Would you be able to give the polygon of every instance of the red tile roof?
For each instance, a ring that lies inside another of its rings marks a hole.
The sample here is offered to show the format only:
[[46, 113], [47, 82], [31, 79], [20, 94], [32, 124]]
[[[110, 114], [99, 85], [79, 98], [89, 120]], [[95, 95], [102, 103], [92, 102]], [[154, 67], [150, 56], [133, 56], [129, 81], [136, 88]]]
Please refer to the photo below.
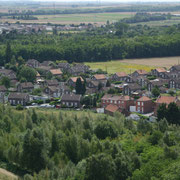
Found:
[[151, 101], [151, 99], [150, 98], [146, 96], [143, 96], [136, 101]]
[[97, 74], [93, 76], [98, 80], [101, 80], [106, 79], [106, 76], [103, 74]]
[[129, 96], [116, 96], [109, 94], [107, 94], [103, 96], [102, 99], [103, 100], [124, 100], [125, 101], [132, 100], [134, 99]]
[[162, 96], [158, 97], [158, 99], [156, 101], [156, 103], [162, 104], [163, 103], [167, 104], [167, 105], [171, 103], [176, 101], [177, 98], [176, 97], [168, 96]]
[[164, 68], [156, 68], [156, 69], [159, 73], [162, 72], [166, 72], [166, 69]]
[[144, 70], [137, 70], [138, 74], [142, 75], [147, 74], [149, 74]]
[[119, 77], [124, 77], [128, 75], [124, 72], [118, 72], [115, 74]]
[[59, 69], [51, 69], [50, 72], [54, 75], [62, 75], [63, 74], [61, 70]]
[[117, 111], [119, 108], [118, 106], [112, 104], [108, 105], [105, 109], [106, 111], [113, 112], [113, 113]]

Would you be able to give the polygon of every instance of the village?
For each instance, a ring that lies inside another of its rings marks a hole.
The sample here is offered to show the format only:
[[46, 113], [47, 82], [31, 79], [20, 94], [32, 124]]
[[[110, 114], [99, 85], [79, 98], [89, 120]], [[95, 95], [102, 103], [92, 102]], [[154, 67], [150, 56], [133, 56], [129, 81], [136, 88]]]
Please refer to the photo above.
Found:
[[126, 74], [125, 72], [119, 72], [109, 75], [101, 70], [91, 70], [88, 66], [81, 63], [77, 64], [70, 64], [66, 62], [59, 62], [45, 61], [41, 63], [35, 59], [31, 59], [26, 62], [25, 66], [33, 69], [37, 72], [35, 82], [19, 82], [16, 74], [13, 70], [2, 67], [0, 68], [1, 79], [4, 77], [8, 77], [11, 84], [9, 88], [7, 88], [3, 85], [0, 86], [0, 102], [6, 104], [8, 103], [14, 106], [20, 105], [26, 107], [57, 108], [66, 109], [72, 108], [77, 110], [89, 109], [94, 110], [99, 113], [103, 113], [111, 115], [114, 115], [115, 112], [119, 112], [133, 119], [139, 119], [138, 114], [156, 118], [158, 106], [164, 103], [168, 105], [174, 101], [180, 107], [180, 100], [176, 94], [180, 88], [180, 65], [173, 66], [169, 69], [161, 68], [152, 69], [149, 73], [143, 70], [138, 70], [130, 74]]
[[93, 25], [91, 24], [85, 25], [87, 24], [82, 23], [78, 25], [70, 24], [72, 25], [54, 25], [50, 23], [44, 24], [37, 24], [19, 23], [18, 21], [15, 23], [11, 23], [7, 22], [3, 23], [0, 22], [0, 34], [7, 34], [14, 33], [27, 35], [25, 34], [37, 34], [44, 33], [53, 32], [53, 30], [60, 31], [75, 31], [75, 30], [79, 31], [88, 29], [93, 27]]

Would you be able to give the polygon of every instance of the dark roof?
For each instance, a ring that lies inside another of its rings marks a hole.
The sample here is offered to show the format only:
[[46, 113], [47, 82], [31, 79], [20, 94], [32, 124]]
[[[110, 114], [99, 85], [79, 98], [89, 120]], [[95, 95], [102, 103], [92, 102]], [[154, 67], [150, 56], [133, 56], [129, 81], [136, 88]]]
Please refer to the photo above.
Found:
[[7, 75], [11, 74], [12, 73], [16, 74], [15, 73], [15, 72], [11, 70], [7, 69], [0, 69], [0, 74]]
[[55, 79], [53, 80], [46, 80], [46, 82], [49, 86], [52, 85], [58, 85], [60, 83]]
[[12, 92], [14, 93], [10, 93], [8, 98], [11, 99], [24, 99], [29, 95], [26, 93], [20, 93]]
[[26, 64], [33, 64], [34, 62], [38, 63], [40, 62], [34, 59], [29, 59]]
[[136, 83], [131, 83], [127, 85], [131, 90], [137, 90], [141, 89], [141, 86]]
[[51, 61], [45, 61], [41, 63], [41, 66], [48, 66], [52, 63], [54, 62]]
[[51, 68], [51, 67], [47, 65], [48, 66], [42, 65], [37, 68], [40, 69], [41, 69], [45, 71], [49, 71]]
[[178, 84], [180, 84], [180, 79], [179, 78], [177, 79], [172, 79], [169, 81], [173, 81], [177, 83]]
[[57, 67], [58, 66], [60, 68], [65, 68], [70, 67], [70, 64], [68, 63], [58, 63]]
[[30, 82], [25, 82], [20, 84], [22, 88], [26, 89], [27, 88], [34, 88], [34, 85]]
[[176, 66], [172, 66], [172, 68], [177, 69], [175, 70], [180, 71], [180, 65], [174, 65]]
[[153, 80], [149, 82], [151, 83], [155, 86], [162, 86], [167, 83], [168, 83], [168, 80], [166, 79], [155, 79], [157, 80]]
[[65, 94], [63, 95], [61, 100], [64, 101], [80, 101], [81, 99], [81, 95], [73, 94], [68, 95], [70, 94]]
[[0, 92], [4, 92], [8, 90], [7, 89], [4, 85], [0, 85]]

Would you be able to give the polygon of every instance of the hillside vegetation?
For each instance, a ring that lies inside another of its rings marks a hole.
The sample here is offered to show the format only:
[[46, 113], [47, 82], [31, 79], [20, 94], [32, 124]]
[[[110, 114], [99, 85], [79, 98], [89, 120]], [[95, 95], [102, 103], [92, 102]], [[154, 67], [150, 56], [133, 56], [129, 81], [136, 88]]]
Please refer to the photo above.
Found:
[[120, 114], [115, 114], [115, 117], [100, 115], [90, 112], [81, 112], [53, 110], [47, 111], [32, 109], [34, 110], [15, 111], [12, 107], [0, 105], [0, 166], [22, 177], [26, 180], [63, 179], [76, 180], [115, 180], [124, 179], [141, 180], [160, 179], [169, 180], [178, 179], [180, 172], [180, 157], [179, 155], [180, 149], [179, 145], [180, 141], [180, 128], [176, 125], [169, 125], [165, 119], [153, 124], [142, 119], [136, 123], [131, 120], [127, 120]]

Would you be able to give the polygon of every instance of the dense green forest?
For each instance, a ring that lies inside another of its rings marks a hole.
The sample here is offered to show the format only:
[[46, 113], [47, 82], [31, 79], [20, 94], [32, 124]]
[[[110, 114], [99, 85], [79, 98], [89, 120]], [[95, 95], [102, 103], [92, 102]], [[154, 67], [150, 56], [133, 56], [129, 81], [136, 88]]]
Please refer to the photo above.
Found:
[[[75, 33], [61, 33], [57, 35], [40, 34], [36, 34], [20, 35], [14, 31], [8, 34], [1, 33], [0, 38], [0, 64], [3, 65], [7, 57], [12, 57], [14, 54], [16, 57], [22, 56], [26, 60], [30, 58], [35, 58], [41, 62], [45, 60], [66, 60], [70, 62], [83, 62], [104, 61], [120, 59], [127, 58], [147, 58], [152, 57], [175, 56], [180, 56], [180, 25], [176, 25], [168, 27], [150, 27], [146, 25], [129, 26], [128, 24], [118, 22], [114, 24], [108, 24], [104, 27], [96, 28], [85, 31], [87, 32]], [[11, 48], [7, 48], [7, 44], [9, 44]]]
[[25, 180], [63, 179], [76, 180], [123, 180], [127, 179], [138, 180], [146, 180], [155, 179], [172, 180], [179, 179], [180, 169], [180, 127], [177, 125], [171, 125], [164, 119], [154, 124], [142, 119], [137, 122], [130, 120], [126, 120], [123, 115], [117, 113], [114, 117], [104, 115], [100, 115], [90, 112], [80, 112], [51, 110], [47, 111], [43, 110], [31, 110], [17, 111], [11, 107], [0, 105], [0, 167], [4, 168], [20, 176]]

